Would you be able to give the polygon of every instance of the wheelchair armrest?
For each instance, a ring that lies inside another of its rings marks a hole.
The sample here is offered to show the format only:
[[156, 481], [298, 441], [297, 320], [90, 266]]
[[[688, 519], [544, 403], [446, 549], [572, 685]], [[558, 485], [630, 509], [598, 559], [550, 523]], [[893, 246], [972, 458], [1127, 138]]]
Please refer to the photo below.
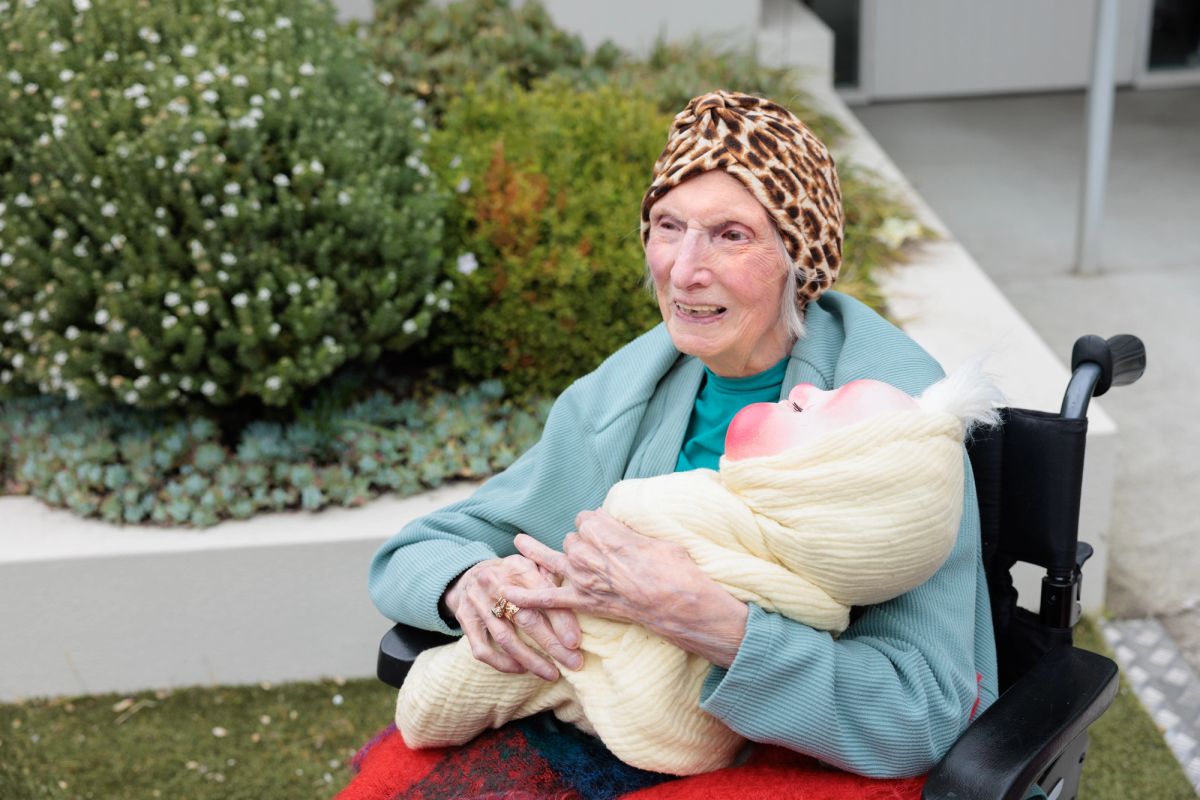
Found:
[[1116, 665], [1104, 656], [1065, 645], [1049, 652], [976, 720], [969, 727], [930, 774], [923, 793], [924, 800], [984, 800], [1019, 800], [1063, 750], [1101, 716], [1116, 696], [1119, 675]]
[[437, 632], [425, 630], [398, 623], [384, 635], [380, 643], [377, 665], [377, 675], [380, 681], [399, 689], [417, 656], [424, 650], [452, 642], [458, 638]]

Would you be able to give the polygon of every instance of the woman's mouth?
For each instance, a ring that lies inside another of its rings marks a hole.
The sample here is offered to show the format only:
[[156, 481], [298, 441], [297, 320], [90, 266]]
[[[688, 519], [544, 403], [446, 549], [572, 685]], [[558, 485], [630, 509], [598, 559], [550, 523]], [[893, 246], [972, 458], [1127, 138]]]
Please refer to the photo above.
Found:
[[688, 304], [676, 302], [674, 304], [678, 315], [686, 319], [700, 321], [712, 320], [724, 314], [727, 309], [724, 306], [704, 304]]

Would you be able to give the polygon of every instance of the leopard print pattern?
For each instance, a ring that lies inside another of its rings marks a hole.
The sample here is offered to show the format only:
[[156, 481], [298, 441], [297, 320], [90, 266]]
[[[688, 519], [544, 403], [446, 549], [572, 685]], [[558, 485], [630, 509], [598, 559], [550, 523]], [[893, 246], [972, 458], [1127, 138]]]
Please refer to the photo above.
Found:
[[707, 171], [720, 169], [741, 181], [771, 215], [797, 268], [797, 302], [802, 309], [835, 283], [841, 262], [844, 220], [839, 184], [833, 159], [825, 145], [792, 113], [770, 100], [734, 92], [716, 91], [696, 97], [674, 119], [666, 146], [656, 161], [653, 180], [644, 196], [641, 209], [641, 230], [643, 245], [648, 241], [651, 206], [672, 188]]

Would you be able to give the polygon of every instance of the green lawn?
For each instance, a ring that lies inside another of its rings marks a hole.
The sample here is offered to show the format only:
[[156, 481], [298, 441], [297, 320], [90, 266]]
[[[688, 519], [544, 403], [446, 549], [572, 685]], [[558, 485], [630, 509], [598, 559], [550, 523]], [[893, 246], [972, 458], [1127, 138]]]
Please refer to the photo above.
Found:
[[[357, 747], [390, 721], [394, 692], [373, 679], [269, 686], [202, 688], [130, 695], [107, 695], [0, 705], [0, 799], [9, 800], [32, 798], [268, 798], [329, 798], [352, 777], [348, 764]], [[1091, 800], [1138, 798], [1145, 800], [1186, 800], [1195, 796], [1181, 771], [1129, 689], [1123, 688], [1114, 706], [1094, 729], [1081, 797]], [[1082, 646], [1104, 650], [1093, 628], [1085, 625], [1079, 638]]]

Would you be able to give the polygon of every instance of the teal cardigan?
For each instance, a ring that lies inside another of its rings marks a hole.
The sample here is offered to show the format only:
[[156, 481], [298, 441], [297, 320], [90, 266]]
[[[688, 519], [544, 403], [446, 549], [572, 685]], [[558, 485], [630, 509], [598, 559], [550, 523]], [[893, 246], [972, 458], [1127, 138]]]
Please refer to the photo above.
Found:
[[[997, 672], [986, 582], [981, 564], [977, 502], [966, 454], [965, 502], [957, 543], [948, 560], [927, 583], [898, 598], [869, 608], [838, 638], [751, 605], [745, 636], [729, 669], [711, 668], [699, 704], [747, 739], [783, 745], [844, 769], [872, 776], [907, 776], [926, 772], [946, 751], [973, 717], [997, 697]], [[673, 472], [703, 372], [703, 363], [676, 350], [663, 324], [620, 349], [593, 372], [575, 382], [555, 402], [540, 441], [508, 469], [486, 482], [469, 498], [409, 523], [378, 550], [370, 566], [369, 587], [374, 603], [387, 618], [422, 628], [460, 635], [439, 616], [438, 602], [449, 582], [475, 563], [515, 553], [512, 538], [521, 530], [558, 549], [580, 510], [600, 507], [609, 488], [621, 479], [649, 477]], [[806, 309], [805, 331], [792, 350], [780, 397], [800, 382], [830, 389], [862, 377], [886, 381], [913, 395], [943, 376], [938, 364], [907, 336], [858, 301], [830, 291]]]

